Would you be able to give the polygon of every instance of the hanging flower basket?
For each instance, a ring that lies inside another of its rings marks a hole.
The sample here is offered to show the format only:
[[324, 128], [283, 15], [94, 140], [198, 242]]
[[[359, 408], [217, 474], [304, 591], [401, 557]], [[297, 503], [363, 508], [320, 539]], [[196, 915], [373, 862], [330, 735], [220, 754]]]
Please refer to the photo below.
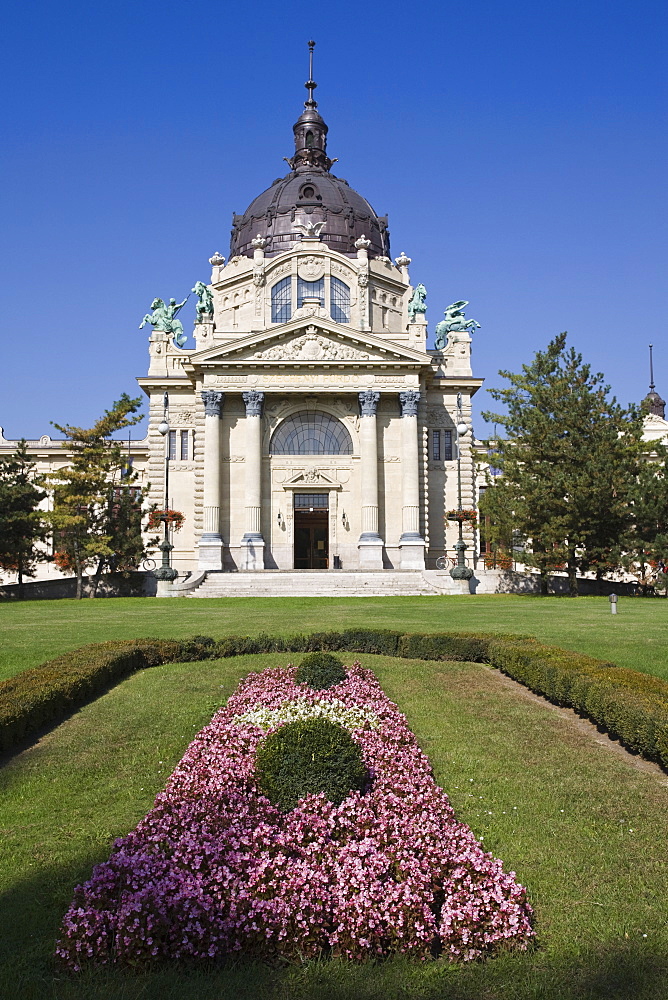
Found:
[[170, 509], [157, 509], [150, 512], [147, 527], [148, 530], [154, 530], [160, 527], [161, 524], [166, 523], [176, 531], [180, 530], [184, 523], [185, 519], [185, 515], [178, 511]]
[[464, 523], [469, 523], [474, 527], [477, 523], [477, 511], [474, 509], [454, 509], [446, 512], [446, 519]]

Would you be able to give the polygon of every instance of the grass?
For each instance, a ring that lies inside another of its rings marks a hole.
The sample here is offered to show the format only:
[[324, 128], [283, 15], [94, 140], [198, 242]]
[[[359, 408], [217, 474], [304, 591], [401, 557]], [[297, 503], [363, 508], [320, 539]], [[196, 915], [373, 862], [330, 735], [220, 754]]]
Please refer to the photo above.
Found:
[[89, 643], [113, 639], [154, 636], [168, 638], [204, 634], [217, 638], [232, 634], [255, 634], [265, 631], [276, 635], [365, 625], [412, 631], [473, 630], [523, 633], [555, 645], [583, 652], [668, 679], [668, 602], [661, 599], [620, 598], [617, 617], [612, 616], [607, 598], [586, 597], [577, 599], [504, 595], [464, 597], [370, 598], [283, 598], [181, 599], [127, 598], [73, 601], [0, 603], [0, 680], [68, 650]]
[[275, 968], [237, 962], [206, 970], [160, 967], [145, 973], [98, 970], [79, 979], [57, 973], [50, 960], [58, 925], [76, 883], [88, 877], [92, 864], [107, 857], [114, 838], [127, 832], [143, 816], [191, 738], [247, 671], [285, 662], [285, 653], [192, 664], [171, 664], [146, 670], [126, 680], [9, 762], [0, 773], [0, 888], [0, 994], [7, 1000], [265, 1000], [604, 1000], [666, 1000], [668, 975], [668, 884], [665, 857], [668, 788], [664, 778], [633, 767], [549, 707], [517, 693], [498, 673], [479, 665], [397, 660], [376, 656], [362, 657], [405, 712], [458, 814], [529, 888], [536, 915], [539, 949], [458, 968], [444, 964], [311, 962], [299, 967]]

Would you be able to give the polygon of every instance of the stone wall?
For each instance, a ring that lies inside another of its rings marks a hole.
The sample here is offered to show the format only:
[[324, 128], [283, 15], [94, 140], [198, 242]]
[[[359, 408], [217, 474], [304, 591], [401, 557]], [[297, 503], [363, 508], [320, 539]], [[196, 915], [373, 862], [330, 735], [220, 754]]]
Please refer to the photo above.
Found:
[[[121, 574], [110, 574], [102, 575], [97, 590], [97, 597], [141, 596], [154, 596], [156, 591], [156, 580], [150, 573], [139, 572], [126, 577]], [[23, 587], [23, 600], [46, 600], [68, 598], [76, 598], [76, 577], [24, 582]], [[19, 588], [17, 583], [0, 586], [0, 599], [19, 599]], [[91, 578], [84, 576], [84, 598], [90, 594]]]

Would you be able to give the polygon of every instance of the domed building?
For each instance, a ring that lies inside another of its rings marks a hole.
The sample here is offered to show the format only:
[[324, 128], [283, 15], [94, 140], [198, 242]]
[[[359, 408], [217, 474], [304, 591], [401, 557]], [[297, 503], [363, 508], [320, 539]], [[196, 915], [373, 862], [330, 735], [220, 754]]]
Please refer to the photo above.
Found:
[[[202, 287], [192, 350], [178, 346], [170, 334], [157, 329], [150, 335], [150, 369], [139, 382], [150, 398], [147, 475], [156, 503], [163, 505], [165, 442], [157, 427], [168, 417], [169, 503], [186, 515], [185, 527], [173, 537], [172, 565], [193, 584], [206, 578], [197, 593], [223, 593], [234, 584], [226, 572], [263, 573], [267, 570], [355, 571], [359, 585], [363, 574], [402, 572], [408, 590], [421, 589], [416, 582], [457, 540], [456, 524], [445, 529], [445, 511], [457, 505], [456, 421], [470, 423], [470, 399], [483, 380], [471, 377], [469, 333], [451, 333], [439, 350], [428, 351], [424, 286], [412, 286], [406, 254], [391, 259], [387, 217], [378, 215], [367, 200], [334, 172], [327, 151], [327, 128], [312, 94], [316, 85], [310, 79], [304, 110], [293, 126], [294, 149], [289, 172], [256, 197], [243, 214], [233, 216], [229, 259], [214, 253], [209, 291]], [[462, 506], [473, 507], [474, 466], [469, 433], [460, 438]]]

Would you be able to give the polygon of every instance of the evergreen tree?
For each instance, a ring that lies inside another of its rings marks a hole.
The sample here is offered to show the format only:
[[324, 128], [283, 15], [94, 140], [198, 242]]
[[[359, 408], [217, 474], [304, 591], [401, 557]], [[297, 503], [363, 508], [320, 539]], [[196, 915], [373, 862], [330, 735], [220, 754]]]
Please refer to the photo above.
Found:
[[105, 567], [136, 568], [144, 555], [140, 524], [142, 493], [134, 484], [136, 477], [128, 470], [121, 442], [112, 438], [112, 434], [137, 423], [141, 418], [137, 413], [142, 401], [124, 394], [90, 429], [53, 424], [67, 439], [63, 446], [71, 452], [71, 462], [67, 467], [46, 477], [53, 488], [54, 505], [48, 519], [54, 532], [55, 561], [60, 568], [75, 573], [77, 580], [76, 598], [83, 597], [83, 575], [88, 568], [97, 565], [90, 596], [94, 598], [100, 577]]
[[488, 489], [481, 503], [482, 512], [498, 520], [505, 533], [509, 523], [529, 540], [525, 562], [540, 569], [542, 593], [547, 593], [547, 577], [556, 567], [567, 567], [570, 595], [577, 595], [577, 573], [594, 568], [600, 577], [619, 564], [623, 539], [633, 520], [630, 499], [641, 465], [642, 420], [638, 412], [618, 406], [601, 374], [593, 374], [581, 355], [566, 347], [566, 333], [561, 333], [518, 374], [501, 370], [500, 374], [510, 382], [510, 388], [490, 390], [492, 397], [504, 404], [507, 412], [483, 414], [503, 427], [506, 435], [496, 445], [495, 464], [504, 472], [495, 489]]
[[46, 495], [35, 482], [35, 465], [29, 460], [26, 441], [22, 438], [12, 455], [0, 456], [0, 567], [6, 571], [15, 572], [18, 578], [19, 597], [23, 597], [23, 579], [35, 575], [35, 564], [49, 558], [43, 545], [49, 534], [42, 513], [36, 508]]
[[[657, 569], [659, 578], [665, 577], [664, 567], [668, 561], [668, 448], [657, 442], [652, 445], [653, 454], [642, 465], [633, 487], [631, 497], [633, 523], [625, 538], [625, 551], [622, 565], [637, 576], [644, 586]], [[665, 589], [665, 579], [659, 579], [661, 586]]]

